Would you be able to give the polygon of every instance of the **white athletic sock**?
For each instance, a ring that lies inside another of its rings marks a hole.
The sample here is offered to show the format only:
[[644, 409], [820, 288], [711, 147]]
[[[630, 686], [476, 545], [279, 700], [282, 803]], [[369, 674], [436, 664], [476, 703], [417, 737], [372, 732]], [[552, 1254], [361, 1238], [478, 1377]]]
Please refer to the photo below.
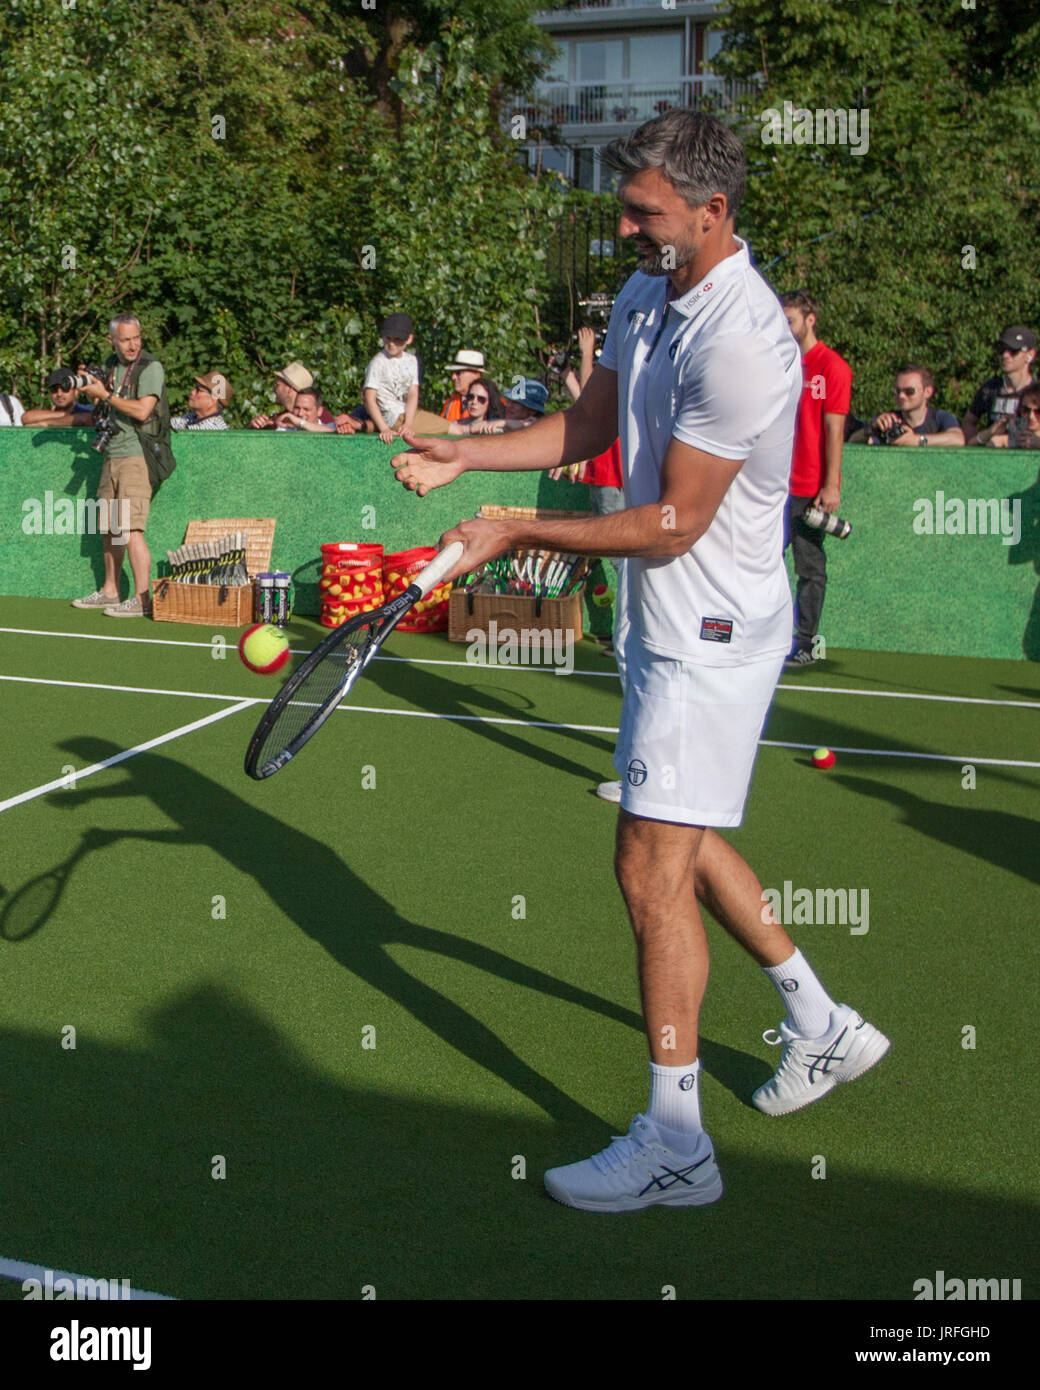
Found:
[[786, 1024], [793, 1031], [806, 1038], [816, 1038], [825, 1033], [829, 1026], [831, 1013], [837, 1006], [825, 990], [800, 951], [796, 949], [794, 955], [780, 965], [762, 968], [786, 1004], [787, 1012]]
[[703, 1132], [699, 1098], [699, 1078], [700, 1064], [698, 1060], [683, 1067], [668, 1067], [650, 1063], [651, 1091], [647, 1115], [671, 1134], [664, 1136], [679, 1146], [693, 1150]]

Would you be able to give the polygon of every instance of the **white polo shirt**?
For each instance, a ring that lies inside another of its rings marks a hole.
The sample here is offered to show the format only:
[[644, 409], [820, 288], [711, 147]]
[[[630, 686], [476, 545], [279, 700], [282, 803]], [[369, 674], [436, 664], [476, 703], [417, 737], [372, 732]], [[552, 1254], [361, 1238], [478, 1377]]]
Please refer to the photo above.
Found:
[[635, 272], [616, 299], [599, 364], [618, 373], [619, 428], [626, 507], [660, 502], [663, 460], [672, 438], [724, 459], [745, 461], [726, 494], [707, 532], [683, 556], [628, 560], [628, 619], [646, 647], [659, 654], [710, 666], [740, 665], [787, 654], [792, 640], [792, 603], [783, 554], [783, 514], [788, 494], [795, 420], [802, 384], [801, 354], [775, 295], [751, 264], [746, 244], [738, 239], [738, 252], [718, 263], [703, 283], [669, 303], [669, 279]]

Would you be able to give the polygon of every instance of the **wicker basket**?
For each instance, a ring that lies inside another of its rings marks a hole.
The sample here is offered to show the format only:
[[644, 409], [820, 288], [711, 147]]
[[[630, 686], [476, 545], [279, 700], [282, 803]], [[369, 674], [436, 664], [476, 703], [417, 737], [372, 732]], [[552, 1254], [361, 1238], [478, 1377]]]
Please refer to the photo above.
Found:
[[[450, 593], [448, 640], [461, 643], [471, 640], [467, 634], [477, 630], [490, 637], [492, 622], [495, 626], [495, 638], [504, 642], [507, 632], [515, 632], [521, 646], [523, 632], [550, 630], [570, 634], [575, 642], [583, 638], [583, 606], [584, 584], [573, 593], [563, 598], [538, 598], [526, 595], [466, 593], [460, 589]], [[588, 519], [591, 514], [587, 511], [549, 509], [532, 506], [504, 506], [496, 504], [482, 504], [477, 514], [482, 518], [508, 520], [555, 520]]]
[[563, 634], [562, 641], [569, 634], [574, 642], [583, 638], [583, 603], [584, 585], [575, 592], [563, 598], [539, 598], [525, 595], [468, 593], [456, 589], [450, 594], [448, 637], [451, 642], [469, 642], [473, 640], [470, 635], [475, 629], [498, 642], [506, 641], [509, 633], [515, 633], [519, 646], [541, 643], [541, 638], [528, 637], [525, 644], [524, 633], [542, 633], [545, 629]]
[[[182, 583], [169, 578], [155, 580], [152, 589], [152, 613], [154, 620], [211, 626], [242, 627], [254, 622], [254, 582], [239, 586], [202, 585]], [[187, 527], [185, 542], [191, 544], [215, 540], [235, 531], [246, 531], [246, 567], [251, 581], [260, 573], [269, 569], [276, 523], [274, 519], [234, 518], [192, 521]]]

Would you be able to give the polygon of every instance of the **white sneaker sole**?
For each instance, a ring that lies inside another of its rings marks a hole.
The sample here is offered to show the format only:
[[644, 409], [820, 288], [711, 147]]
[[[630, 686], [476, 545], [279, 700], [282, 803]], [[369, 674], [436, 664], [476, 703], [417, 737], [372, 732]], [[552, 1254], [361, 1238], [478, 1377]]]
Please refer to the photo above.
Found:
[[873, 1026], [867, 1023], [870, 1033], [861, 1039], [861, 1047], [855, 1061], [843, 1069], [843, 1073], [826, 1076], [807, 1093], [787, 1098], [779, 1097], [761, 1096], [762, 1088], [753, 1094], [752, 1102], [761, 1113], [771, 1116], [780, 1116], [793, 1113], [822, 1099], [838, 1086], [855, 1080], [872, 1068], [885, 1056], [891, 1046], [890, 1041]]

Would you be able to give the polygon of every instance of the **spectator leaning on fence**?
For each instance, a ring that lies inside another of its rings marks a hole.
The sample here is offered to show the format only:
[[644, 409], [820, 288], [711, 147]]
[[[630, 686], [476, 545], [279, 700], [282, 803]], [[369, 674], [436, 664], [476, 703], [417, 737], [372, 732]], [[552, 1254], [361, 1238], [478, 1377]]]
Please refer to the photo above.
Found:
[[965, 443], [965, 436], [956, 418], [950, 412], [931, 406], [930, 402], [934, 392], [934, 378], [928, 368], [918, 364], [907, 364], [896, 374], [894, 390], [897, 410], [880, 413], [870, 425], [852, 436], [851, 442], [862, 442], [865, 434], [869, 444], [888, 444], [901, 447], [918, 447], [929, 444], [942, 447], [961, 446]]
[[205, 431], [227, 430], [228, 426], [223, 417], [222, 408], [233, 396], [233, 388], [221, 372], [211, 372], [195, 378], [195, 385], [189, 395], [187, 412], [171, 418], [171, 429], [176, 430]]
[[463, 399], [469, 413], [465, 419], [450, 421], [447, 433], [456, 436], [499, 432], [504, 417], [500, 395], [496, 386], [489, 378], [481, 376], [472, 384]]
[[280, 429], [294, 429], [307, 432], [336, 432], [334, 425], [323, 423], [321, 417], [323, 402], [320, 392], [315, 388], [310, 388], [297, 393], [294, 409], [281, 417]]
[[452, 376], [453, 390], [452, 394], [444, 403], [440, 413], [443, 418], [454, 421], [465, 419], [468, 413], [465, 401], [465, 396], [472, 386], [484, 373], [486, 366], [485, 357], [482, 352], [471, 349], [462, 349], [457, 352], [453, 361], [444, 368]]
[[24, 410], [20, 401], [12, 395], [0, 391], [0, 427], [10, 427], [19, 426], [22, 422]]
[[1019, 398], [1016, 414], [1012, 416], [1004, 415], [992, 426], [980, 432], [974, 442], [997, 448], [1018, 448], [1035, 449], [1040, 448], [1040, 383], [1034, 382], [1023, 390]]
[[1001, 370], [1000, 374], [988, 378], [975, 394], [961, 424], [966, 444], [985, 444], [992, 435], [984, 439], [979, 437], [980, 427], [989, 428], [1003, 418], [1014, 416], [1018, 408], [1019, 396], [1023, 389], [1034, 382], [1032, 366], [1037, 350], [1037, 336], [1028, 328], [1017, 324], [1005, 329], [995, 344]]
[[276, 429], [279, 414], [294, 407], [297, 391], [310, 388], [313, 384], [313, 376], [299, 360], [294, 360], [275, 376], [274, 390], [276, 401], [280, 409], [272, 416], [262, 413], [250, 420], [250, 428], [259, 429]]
[[76, 388], [67, 389], [65, 385], [73, 375], [69, 368], [59, 368], [52, 372], [48, 378], [47, 387], [51, 403], [49, 408], [38, 408], [25, 411], [22, 417], [22, 427], [78, 427], [91, 426], [94, 414], [89, 406], [78, 404]]

